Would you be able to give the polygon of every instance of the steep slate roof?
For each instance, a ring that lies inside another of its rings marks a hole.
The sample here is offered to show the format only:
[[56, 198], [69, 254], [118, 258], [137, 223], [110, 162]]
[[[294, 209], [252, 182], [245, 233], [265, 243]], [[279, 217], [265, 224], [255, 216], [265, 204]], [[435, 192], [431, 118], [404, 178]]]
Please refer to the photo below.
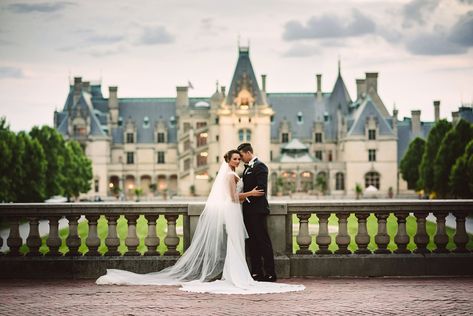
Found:
[[239, 47], [239, 55], [236, 67], [233, 76], [228, 94], [225, 100], [226, 104], [233, 104], [233, 101], [240, 91], [242, 87], [238, 86], [242, 83], [242, 79], [245, 73], [247, 76], [250, 91], [255, 98], [256, 104], [263, 104], [263, 100], [253, 68], [249, 56], [249, 47]]
[[383, 115], [382, 115], [369, 96], [367, 96], [363, 102], [354, 114], [354, 120], [347, 134], [348, 135], [365, 135], [365, 126], [367, 118], [371, 116], [375, 117], [378, 122], [379, 135], [393, 135], [393, 131], [391, 127]]

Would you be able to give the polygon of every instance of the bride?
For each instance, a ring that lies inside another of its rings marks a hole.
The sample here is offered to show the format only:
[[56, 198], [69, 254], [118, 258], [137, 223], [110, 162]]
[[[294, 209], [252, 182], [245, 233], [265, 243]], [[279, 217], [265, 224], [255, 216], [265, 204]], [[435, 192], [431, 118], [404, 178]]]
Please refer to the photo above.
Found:
[[[191, 292], [226, 294], [242, 294], [277, 293], [303, 290], [305, 286], [279, 283], [259, 282], [252, 279], [245, 258], [245, 240], [248, 236], [244, 225], [240, 201], [250, 196], [262, 196], [264, 192], [256, 188], [249, 192], [242, 193], [243, 183], [235, 171], [240, 163], [241, 158], [238, 150], [231, 150], [224, 156], [225, 160], [220, 168], [199, 220], [190, 246], [177, 261], [174, 265], [157, 272], [139, 274], [123, 270], [107, 269], [107, 273], [96, 280], [96, 284], [141, 285], [181, 285], [180, 290]], [[221, 279], [215, 279], [221, 275]]]

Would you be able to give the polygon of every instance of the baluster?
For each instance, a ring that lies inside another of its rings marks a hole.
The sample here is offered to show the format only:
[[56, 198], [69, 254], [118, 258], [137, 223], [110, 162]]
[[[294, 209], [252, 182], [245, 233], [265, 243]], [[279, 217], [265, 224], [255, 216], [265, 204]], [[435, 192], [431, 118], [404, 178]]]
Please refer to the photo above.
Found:
[[375, 241], [377, 245], [377, 249], [374, 252], [377, 254], [387, 254], [392, 253], [387, 249], [388, 243], [389, 245], [390, 238], [388, 234], [387, 233], [387, 229], [386, 224], [389, 214], [381, 213], [375, 213], [378, 223], [378, 231], [376, 235], [375, 236]]
[[156, 221], [159, 217], [159, 215], [157, 214], [147, 214], [145, 216], [148, 221], [148, 235], [145, 239], [145, 246], [146, 244], [148, 250], [145, 253], [146, 256], [158, 256], [159, 252], [157, 250], [158, 245], [159, 247], [160, 241], [160, 240], [156, 233]]
[[316, 238], [316, 242], [320, 249], [315, 252], [318, 254], [330, 254], [332, 253], [328, 248], [331, 242], [331, 237], [328, 232], [328, 219], [330, 215], [329, 213], [318, 213], [317, 215], [319, 219], [319, 229], [318, 234]]
[[394, 240], [397, 246], [397, 249], [393, 251], [395, 252], [393, 253], [399, 254], [403, 254], [410, 253], [410, 250], [406, 249], [409, 242], [410, 238], [408, 234], [407, 235], [406, 224], [406, 218], [410, 215], [406, 212], [401, 212], [399, 213], [394, 213], [397, 218], [398, 225], [396, 234]]
[[26, 243], [29, 249], [27, 256], [40, 256], [39, 248], [41, 247], [42, 242], [41, 238], [39, 234], [39, 221], [37, 217], [30, 217], [32, 218], [28, 218], [30, 226], [29, 234], [26, 240]]
[[300, 250], [299, 248], [296, 252], [298, 254], [313, 254], [311, 253], [313, 252], [308, 249], [311, 243], [311, 237], [309, 232], [308, 219], [310, 218], [311, 214], [296, 214], [299, 219], [299, 230], [298, 235], [296, 240], [298, 245], [299, 245]]
[[100, 256], [100, 253], [98, 251], [98, 246], [99, 248], [101, 242], [99, 236], [98, 238], [97, 226], [97, 222], [99, 218], [99, 215], [86, 215], [86, 219], [88, 220], [88, 224], [89, 228], [88, 235], [86, 239], [86, 244], [88, 248], [88, 252], [84, 255], [89, 256]]
[[81, 240], [78, 234], [78, 219], [81, 217], [77, 215], [70, 215], [65, 217], [68, 219], [69, 231], [68, 237], [66, 239], [66, 244], [69, 249], [69, 250], [66, 254], [66, 256], [78, 256], [82, 255], [78, 252], [78, 250], [81, 244]]
[[414, 241], [417, 247], [414, 251], [414, 253], [430, 253], [430, 252], [427, 248], [430, 239], [429, 236], [426, 231], [426, 218], [428, 214], [427, 212], [417, 212], [414, 214], [416, 218], [417, 228], [416, 233], [414, 237]]
[[347, 219], [350, 214], [348, 213], [336, 213], [336, 215], [339, 220], [338, 219], [339, 224], [339, 228], [338, 233], [336, 237], [336, 244], [338, 245], [338, 249], [334, 252], [337, 254], [350, 254], [351, 252], [352, 251], [348, 250], [349, 243], [350, 245], [351, 238], [347, 230]]
[[355, 237], [355, 241], [358, 247], [355, 251], [356, 254], [369, 254], [372, 252], [371, 251], [367, 249], [368, 245], [370, 241], [370, 237], [367, 230], [367, 218], [371, 214], [367, 213], [355, 213], [355, 215], [358, 220], [358, 231], [356, 236]]
[[465, 253], [469, 251], [466, 249], [466, 245], [468, 242], [468, 236], [466, 232], [465, 224], [465, 220], [466, 214], [462, 212], [454, 212], [454, 214], [456, 218], [456, 232], [453, 239], [456, 245], [456, 247], [454, 250], [455, 253]]
[[22, 247], [23, 241], [19, 233], [19, 218], [16, 217], [9, 219], [10, 223], [10, 230], [9, 235], [7, 239], [7, 244], [10, 250], [8, 254], [8, 255], [13, 256], [19, 256], [21, 255], [20, 250], [21, 245]]
[[125, 256], [140, 256], [141, 254], [136, 250], [139, 244], [139, 238], [137, 237], [136, 230], [136, 222], [139, 215], [133, 215], [135, 214], [131, 215], [125, 215], [126, 220], [127, 218], [128, 226], [128, 232], [127, 236], [125, 240], [125, 243], [128, 249], [128, 250], [125, 254]]
[[437, 225], [436, 234], [434, 237], [434, 241], [436, 245], [436, 249], [433, 251], [436, 253], [447, 253], [450, 251], [446, 249], [447, 243], [448, 245], [449, 238], [446, 232], [446, 221], [445, 219], [448, 214], [448, 212], [434, 212], [435, 217], [436, 215], [436, 219]]
[[165, 215], [165, 217], [167, 221], [167, 233], [164, 242], [167, 247], [167, 251], [163, 254], [173, 256], [179, 255], [179, 253], [176, 249], [178, 244], [179, 244], [179, 238], [177, 237], [176, 228], [176, 221], [178, 217], [178, 215]]
[[49, 250], [46, 254], [46, 256], [59, 256], [61, 255], [59, 251], [59, 249], [62, 243], [62, 241], [59, 236], [58, 228], [59, 222], [58, 224], [60, 217], [58, 216], [50, 216], [49, 218], [48, 216], [49, 224], [49, 233], [48, 237], [46, 241], [46, 245], [48, 246]]
[[105, 254], [105, 256], [120, 256], [120, 251], [119, 253], [118, 248], [120, 244], [120, 239], [118, 238], [117, 229], [117, 219], [120, 217], [117, 215], [106, 215], [107, 222], [108, 228], [108, 233], [105, 242], [106, 245], [108, 250]]

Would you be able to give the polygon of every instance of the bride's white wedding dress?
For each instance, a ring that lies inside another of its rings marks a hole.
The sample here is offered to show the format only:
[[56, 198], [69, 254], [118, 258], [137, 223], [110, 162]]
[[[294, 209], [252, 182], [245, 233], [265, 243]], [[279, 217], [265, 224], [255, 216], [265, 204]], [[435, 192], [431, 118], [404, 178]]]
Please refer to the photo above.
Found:
[[[223, 294], [241, 294], [278, 293], [304, 290], [305, 286], [279, 283], [261, 282], [253, 281], [245, 259], [245, 240], [248, 236], [244, 225], [241, 207], [238, 198], [238, 192], [242, 191], [243, 183], [227, 164], [223, 163], [214, 182], [203, 212], [200, 217], [190, 246], [174, 265], [160, 271], [144, 274], [139, 274], [123, 270], [107, 269], [107, 273], [96, 280], [96, 284], [143, 285], [181, 285], [180, 290], [191, 292]], [[221, 280], [213, 280], [220, 275]], [[239, 180], [235, 186], [235, 178]]]

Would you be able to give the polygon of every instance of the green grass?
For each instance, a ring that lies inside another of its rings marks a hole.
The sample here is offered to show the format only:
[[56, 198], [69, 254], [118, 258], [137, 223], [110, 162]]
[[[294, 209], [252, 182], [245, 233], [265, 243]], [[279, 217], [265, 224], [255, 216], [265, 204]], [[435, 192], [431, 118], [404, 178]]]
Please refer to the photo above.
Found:
[[[148, 250], [143, 241], [148, 231], [147, 221], [144, 216], [140, 216], [137, 221], [137, 233], [140, 243], [137, 249], [142, 254]], [[127, 233], [127, 223], [125, 218], [122, 216], [118, 219], [117, 226], [118, 235], [121, 241], [118, 250], [122, 255], [126, 252], [125, 240]], [[106, 253], [105, 239], [108, 232], [107, 220], [102, 215], [98, 221], [98, 235], [101, 240], [101, 244], [98, 250], [102, 254]], [[377, 232], [377, 221], [375, 215], [370, 215], [367, 220], [367, 228], [371, 239], [367, 249], [375, 250], [377, 247], [374, 241], [374, 237]], [[390, 237], [389, 250], [394, 250], [397, 248], [394, 242], [394, 237], [397, 231], [397, 224], [396, 217], [392, 214], [388, 217], [387, 224], [387, 230]], [[164, 216], [160, 216], [157, 223], [157, 235], [160, 239], [160, 244], [157, 250], [162, 254], [166, 251], [166, 247], [164, 243], [166, 223]], [[349, 248], [352, 251], [356, 250], [355, 235], [357, 234], [358, 226], [356, 217], [352, 214], [348, 219], [348, 231], [351, 237]], [[78, 232], [82, 242], [78, 252], [86, 253], [88, 249], [85, 243], [88, 233], [88, 224], [86, 220], [78, 224]], [[410, 237], [409, 250], [414, 250], [416, 247], [413, 240], [416, 230], [416, 222], [414, 217], [410, 216], [407, 219], [407, 232]], [[428, 221], [426, 226], [430, 239], [428, 249], [432, 250], [436, 248], [433, 239], [436, 229], [436, 224]], [[68, 227], [60, 230], [59, 234], [62, 241], [60, 252], [64, 254], [69, 250], [66, 244], [66, 240], [68, 233]], [[447, 228], [447, 232], [450, 240], [446, 248], [451, 250], [455, 248], [453, 237], [455, 230], [451, 228]], [[43, 236], [40, 252], [44, 254], [48, 252], [48, 248], [46, 245], [47, 236]], [[336, 234], [331, 234], [332, 240], [329, 249], [334, 252], [338, 248], [335, 241]], [[315, 242], [315, 236], [312, 236], [312, 242], [309, 248], [312, 252], [318, 250], [318, 246]], [[329, 219], [329, 225], [338, 225], [337, 217], [333, 213]], [[309, 224], [318, 224], [318, 218], [313, 214], [309, 220]], [[180, 234], [180, 242], [177, 248], [182, 254], [183, 244], [183, 236]], [[293, 238], [293, 248], [294, 254], [299, 248], [296, 241], [296, 235]], [[24, 243], [20, 249], [20, 253], [28, 253], [28, 247]], [[467, 249], [473, 249], [473, 241], [470, 234], [470, 239], [467, 245]], [[182, 226], [182, 215], [177, 221], [177, 226]], [[293, 223], [299, 223], [297, 216], [293, 214]]]

